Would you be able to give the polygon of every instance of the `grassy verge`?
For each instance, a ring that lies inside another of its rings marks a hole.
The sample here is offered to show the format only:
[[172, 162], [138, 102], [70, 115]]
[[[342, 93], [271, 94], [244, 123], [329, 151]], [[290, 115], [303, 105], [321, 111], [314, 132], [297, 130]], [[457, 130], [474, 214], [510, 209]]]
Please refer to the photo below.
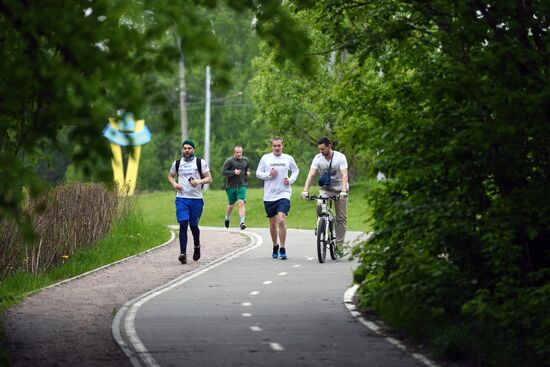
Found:
[[0, 282], [0, 313], [23, 298], [28, 293], [62, 280], [70, 278], [148, 249], [162, 243], [169, 238], [169, 231], [165, 228], [160, 228], [151, 223], [147, 223], [142, 215], [137, 212], [125, 218], [122, 222], [114, 224], [112, 231], [107, 237], [90, 247], [84, 248], [77, 251], [63, 263], [40, 275], [33, 275], [27, 272], [18, 272], [6, 278]]
[[[26, 272], [20, 272], [6, 278], [0, 284], [0, 313], [23, 298], [27, 293], [72, 277], [146, 250], [162, 243], [170, 237], [166, 224], [177, 224], [175, 217], [174, 193], [166, 191], [137, 195], [136, 212], [125, 218], [122, 222], [115, 224], [112, 231], [106, 238], [92, 246], [80, 249], [62, 264], [42, 274], [35, 276]], [[219, 190], [209, 190], [204, 193], [205, 208], [200, 222], [201, 226], [223, 226], [227, 201], [225, 191]], [[291, 211], [287, 221], [289, 228], [299, 228], [303, 229], [314, 228], [316, 218], [314, 203], [300, 200], [298, 190], [294, 190]], [[361, 189], [356, 189], [349, 198], [348, 209], [348, 230], [368, 231], [366, 220], [369, 214]], [[263, 189], [250, 189], [248, 192], [246, 222], [248, 227], [267, 227], [268, 223], [263, 206]], [[232, 226], [236, 227], [239, 220], [236, 207], [232, 217]]]

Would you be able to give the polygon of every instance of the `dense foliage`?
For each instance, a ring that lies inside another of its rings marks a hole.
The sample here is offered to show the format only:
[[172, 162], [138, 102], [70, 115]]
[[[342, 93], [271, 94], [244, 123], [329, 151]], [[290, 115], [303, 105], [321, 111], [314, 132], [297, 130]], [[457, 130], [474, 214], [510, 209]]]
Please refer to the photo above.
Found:
[[[550, 53], [548, 34], [550, 3], [543, 1], [341, 1], [293, 1], [298, 17], [315, 39], [312, 50], [318, 61], [316, 79], [298, 77], [289, 68], [276, 67], [267, 55], [258, 61], [259, 75], [255, 81], [258, 111], [273, 124], [307, 139], [307, 132], [329, 133], [340, 141], [340, 148], [353, 158], [367, 159], [369, 173], [384, 172], [388, 179], [367, 192], [374, 214], [372, 220], [374, 232], [370, 240], [354, 249], [361, 263], [355, 274], [364, 306], [374, 307], [390, 323], [428, 341], [439, 355], [451, 358], [476, 358], [496, 366], [541, 365], [550, 361], [550, 282], [550, 198], [547, 193], [550, 182], [550, 126], [547, 106], [550, 95], [548, 68]], [[280, 89], [268, 90], [274, 82]]]
[[[70, 160], [87, 176], [110, 180], [109, 151], [100, 135], [109, 117], [115, 116], [118, 109], [129, 111], [140, 117], [147, 107], [162, 103], [167, 97], [158, 93], [158, 76], [175, 71], [179, 55], [176, 41], [168, 42], [177, 32], [187, 62], [209, 64], [216, 70], [226, 70], [229, 66], [223, 45], [212, 29], [209, 17], [203, 15], [223, 2], [236, 11], [252, 11], [256, 18], [255, 33], [278, 49], [277, 56], [282, 59], [290, 56], [307, 45], [307, 38], [298, 33], [286, 8], [277, 2], [258, 0], [239, 1], [191, 0], [150, 1], [146, 0], [110, 0], [61, 2], [55, 1], [25, 2], [10, 0], [0, 2], [0, 139], [0, 215], [14, 217], [21, 222], [24, 217], [19, 205], [27, 192], [34, 195], [45, 187], [44, 172], [57, 179]], [[176, 114], [166, 108], [160, 115], [159, 130], [174, 131]], [[218, 85], [228, 85], [227, 74], [219, 71], [215, 74]], [[307, 69], [307, 58], [300, 54], [293, 58], [303, 69]], [[48, 169], [60, 156], [64, 161], [60, 169]]]

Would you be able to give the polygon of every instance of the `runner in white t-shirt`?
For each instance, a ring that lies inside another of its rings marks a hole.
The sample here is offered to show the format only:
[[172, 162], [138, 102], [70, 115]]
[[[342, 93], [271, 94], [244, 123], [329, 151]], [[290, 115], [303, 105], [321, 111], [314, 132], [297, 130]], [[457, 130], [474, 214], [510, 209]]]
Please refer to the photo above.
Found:
[[[286, 217], [290, 210], [291, 186], [296, 180], [299, 173], [299, 169], [293, 157], [287, 154], [282, 153], [284, 144], [282, 137], [275, 137], [271, 139], [272, 153], [263, 155], [259, 163], [256, 173], [256, 177], [264, 181], [264, 206], [268, 219], [269, 217], [270, 232], [273, 244], [272, 258], [286, 260], [287, 256], [285, 247], [286, 235]], [[287, 176], [291, 170], [291, 177]]]
[[[347, 228], [347, 199], [349, 190], [348, 175], [348, 166], [346, 157], [343, 153], [333, 150], [331, 140], [326, 137], [322, 137], [317, 142], [320, 153], [315, 156], [313, 160], [301, 195], [304, 200], [309, 196], [308, 190], [317, 171], [322, 175], [327, 173], [330, 165], [330, 184], [326, 186], [320, 187], [320, 195], [324, 197], [330, 197], [339, 195], [339, 200], [335, 200], [336, 222], [336, 249], [340, 256], [343, 254], [342, 247], [344, 241]], [[321, 208], [319, 203], [317, 206], [317, 213], [320, 214]]]

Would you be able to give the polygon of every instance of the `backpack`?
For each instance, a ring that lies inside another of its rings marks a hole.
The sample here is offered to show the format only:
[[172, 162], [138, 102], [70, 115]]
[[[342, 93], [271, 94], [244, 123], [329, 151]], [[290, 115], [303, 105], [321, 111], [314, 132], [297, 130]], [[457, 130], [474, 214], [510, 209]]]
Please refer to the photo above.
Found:
[[[197, 169], [201, 178], [203, 178], [202, 171], [202, 166], [201, 161], [202, 161], [200, 157], [196, 156], [196, 161]], [[180, 160], [182, 159], [179, 159], [175, 161], [176, 176], [178, 179], [179, 181], [179, 172]], [[201, 184], [201, 190], [204, 186], [204, 184]]]

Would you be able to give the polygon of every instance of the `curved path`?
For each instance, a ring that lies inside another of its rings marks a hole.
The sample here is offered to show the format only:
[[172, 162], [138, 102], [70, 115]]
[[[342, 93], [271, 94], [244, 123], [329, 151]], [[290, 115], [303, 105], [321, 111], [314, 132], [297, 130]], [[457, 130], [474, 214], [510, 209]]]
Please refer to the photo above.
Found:
[[[352, 280], [352, 270], [357, 264], [346, 260], [333, 261], [328, 258], [326, 264], [319, 264], [316, 258], [315, 239], [311, 230], [289, 230], [287, 244], [288, 261], [271, 259], [271, 243], [267, 229], [247, 229], [256, 242], [208, 268], [197, 271], [127, 303], [117, 315], [112, 332], [134, 366], [303, 366], [423, 366], [423, 364], [361, 324], [346, 308], [343, 297]], [[360, 233], [349, 233], [349, 240]]]

